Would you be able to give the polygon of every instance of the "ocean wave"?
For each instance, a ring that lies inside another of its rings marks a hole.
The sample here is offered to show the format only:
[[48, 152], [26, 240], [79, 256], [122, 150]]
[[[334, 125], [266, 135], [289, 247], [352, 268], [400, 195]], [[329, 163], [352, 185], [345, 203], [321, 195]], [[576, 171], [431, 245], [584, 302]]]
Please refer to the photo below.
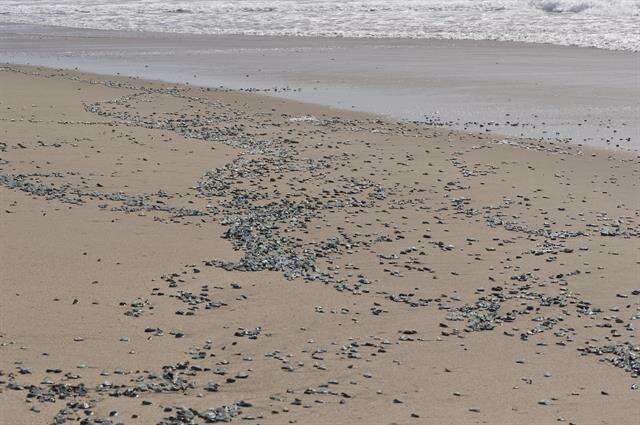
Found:
[[174, 9], [168, 9], [167, 11], [168, 13], [179, 14], [189, 14], [193, 13], [190, 9], [182, 8], [176, 8]]
[[206, 34], [233, 34], [314, 36], [432, 38], [516, 41], [522, 42], [570, 45], [618, 50], [640, 51], [640, 0], [282, 0], [58, 0], [53, 2], [38, 0], [0, 0], [0, 10], [11, 14], [0, 14], [0, 23], [9, 22], [97, 29], [147, 31]]
[[264, 13], [273, 12], [278, 10], [277, 7], [243, 7], [240, 9], [244, 12], [248, 12], [249, 13], [253, 12], [260, 13]]
[[532, 0], [530, 3], [532, 7], [550, 13], [578, 13], [586, 10], [592, 7], [592, 3], [588, 2], [580, 1], [552, 0]]
[[602, 16], [618, 16], [626, 14], [637, 17], [640, 13], [640, 1], [634, 0], [592, 0], [588, 1], [580, 0], [530, 0], [529, 5], [533, 8], [544, 12], [557, 14], [568, 13], [573, 13], [575, 14], [587, 11], [590, 13]]

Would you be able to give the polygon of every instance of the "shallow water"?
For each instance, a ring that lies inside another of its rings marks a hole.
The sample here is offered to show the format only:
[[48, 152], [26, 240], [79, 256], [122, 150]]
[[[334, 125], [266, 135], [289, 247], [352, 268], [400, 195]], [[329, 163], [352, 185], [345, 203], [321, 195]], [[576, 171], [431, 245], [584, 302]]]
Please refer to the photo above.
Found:
[[174, 82], [216, 87], [269, 89], [268, 94], [339, 107], [383, 114], [399, 119], [444, 121], [456, 128], [474, 131], [489, 131], [514, 136], [571, 138], [574, 143], [634, 150], [640, 149], [640, 59], [639, 53], [507, 42], [382, 39], [319, 38], [196, 35], [84, 30], [34, 26], [12, 25], [0, 27], [0, 62], [5, 62], [80, 69], [98, 73], [131, 75]]

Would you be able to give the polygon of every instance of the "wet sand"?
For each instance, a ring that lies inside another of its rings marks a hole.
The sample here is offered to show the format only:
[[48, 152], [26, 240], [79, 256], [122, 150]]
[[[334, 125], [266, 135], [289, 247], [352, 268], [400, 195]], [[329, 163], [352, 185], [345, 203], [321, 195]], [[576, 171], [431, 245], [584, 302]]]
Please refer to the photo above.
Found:
[[0, 62], [38, 65], [100, 73], [125, 75], [202, 86], [260, 90], [276, 96], [325, 105], [380, 114], [396, 119], [444, 123], [457, 129], [539, 138], [570, 138], [574, 143], [636, 151], [640, 149], [640, 53], [534, 44], [480, 41], [223, 36], [89, 30], [23, 25], [7, 25], [0, 28]]
[[565, 144], [458, 132], [445, 127], [395, 121], [386, 118], [237, 91], [204, 89], [142, 80], [9, 65], [0, 71], [0, 256], [2, 263], [0, 310], [0, 423], [15, 424], [85, 423], [176, 424], [230, 420], [237, 423], [516, 424], [635, 424], [640, 413], [638, 319], [640, 312], [640, 158], [635, 154]]

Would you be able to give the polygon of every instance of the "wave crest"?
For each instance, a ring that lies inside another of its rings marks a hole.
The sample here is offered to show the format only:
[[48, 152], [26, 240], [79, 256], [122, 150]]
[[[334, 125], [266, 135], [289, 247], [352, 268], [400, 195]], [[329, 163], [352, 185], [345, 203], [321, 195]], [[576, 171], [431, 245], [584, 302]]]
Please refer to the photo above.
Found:
[[590, 2], [585, 1], [557, 0], [530, 0], [530, 5], [535, 8], [550, 13], [579, 13], [591, 8], [594, 5]]

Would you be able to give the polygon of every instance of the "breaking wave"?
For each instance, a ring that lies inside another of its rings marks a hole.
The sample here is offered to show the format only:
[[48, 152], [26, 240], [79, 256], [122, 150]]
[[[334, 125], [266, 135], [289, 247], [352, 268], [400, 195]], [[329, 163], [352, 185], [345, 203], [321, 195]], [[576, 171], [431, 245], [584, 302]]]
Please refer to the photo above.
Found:
[[530, 3], [533, 7], [549, 13], [578, 13], [586, 10], [592, 7], [592, 3], [590, 2], [579, 1], [547, 0], [532, 0]]
[[584, 46], [620, 50], [640, 51], [640, 0], [282, 0], [58, 0], [54, 2], [38, 0], [0, 0], [0, 22], [102, 29], [211, 34], [229, 34], [293, 36], [391, 37], [490, 40], [497, 40]]

